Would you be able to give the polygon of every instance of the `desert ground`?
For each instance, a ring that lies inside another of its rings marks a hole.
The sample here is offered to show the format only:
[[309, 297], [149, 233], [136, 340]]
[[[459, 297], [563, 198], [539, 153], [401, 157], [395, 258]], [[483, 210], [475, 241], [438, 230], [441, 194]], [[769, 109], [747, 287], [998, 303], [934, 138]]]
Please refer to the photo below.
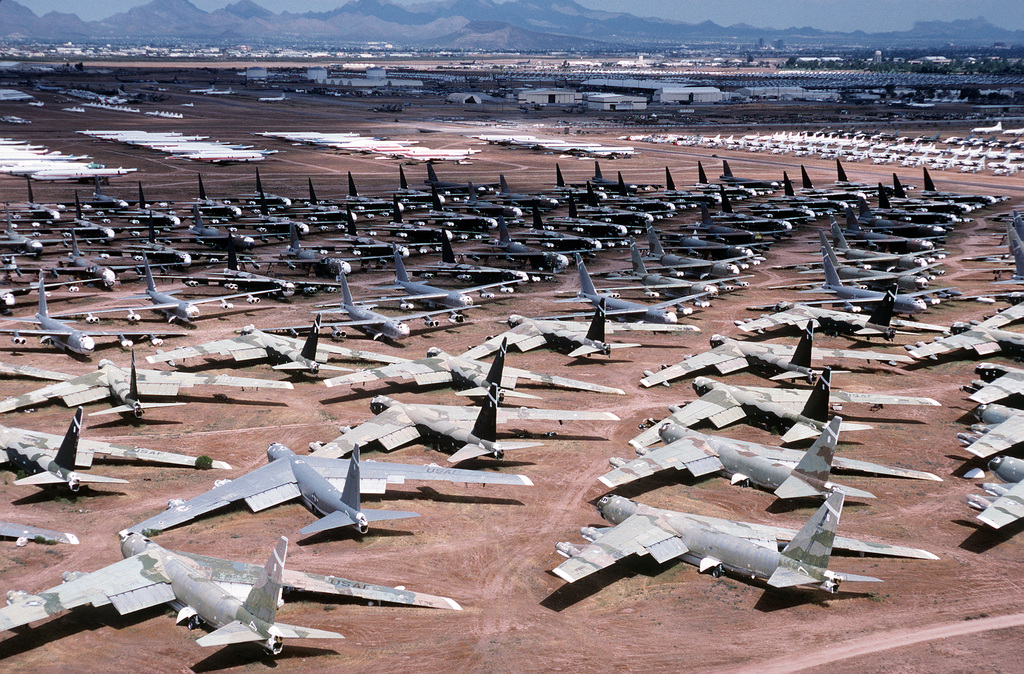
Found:
[[[876, 430], [842, 435], [841, 455], [934, 472], [942, 483], [842, 474], [840, 482], [876, 493], [876, 501], [848, 500], [839, 533], [930, 550], [937, 562], [834, 555], [830, 569], [883, 578], [880, 585], [847, 584], [834, 596], [816, 590], [772, 591], [761, 581], [700, 575], [693, 566], [633, 557], [571, 586], [552, 574], [559, 540], [580, 544], [579, 527], [604, 525], [593, 506], [607, 491], [598, 481], [612, 456], [633, 457], [628, 442], [644, 419], [668, 416], [667, 407], [696, 397], [686, 381], [646, 390], [637, 384], [643, 373], [703, 351], [711, 334], [739, 335], [732, 321], [759, 315], [750, 307], [803, 296], [776, 287], [797, 278], [794, 271], [772, 269], [813, 256], [820, 220], [771, 248], [744, 288], [681, 320], [700, 327], [701, 333], [614, 336], [645, 346], [576, 362], [546, 349], [509, 354], [508, 364], [619, 387], [628, 395], [616, 396], [523, 386], [542, 408], [611, 410], [621, 422], [537, 424], [536, 432], [557, 431], [542, 447], [512, 451], [502, 463], [482, 458], [461, 466], [527, 474], [535, 487], [399, 484], [366, 505], [419, 512], [421, 517], [378, 525], [364, 536], [346, 531], [304, 537], [297, 532], [314, 517], [296, 502], [254, 514], [242, 503], [157, 536], [164, 547], [262, 564], [281, 535], [290, 538], [288, 567], [452, 597], [463, 611], [380, 606], [312, 596], [287, 597], [278, 620], [343, 633], [345, 641], [289, 643], [276, 659], [254, 644], [204, 651], [163, 606], [121, 617], [112, 607], [84, 607], [0, 636], [1, 668], [13, 671], [461, 671], [806, 671], [1018, 672], [1024, 627], [1024, 540], [1017, 525], [997, 533], [984, 529], [963, 500], [982, 482], [961, 477], [980, 462], [957, 444], [956, 433], [968, 430], [974, 405], [959, 388], [974, 379], [974, 361], [949, 359], [907, 367], [837, 362], [836, 389], [933, 396], [940, 408], [844, 406], [843, 418], [872, 424]], [[202, 97], [181, 85], [166, 105], [194, 102], [180, 121], [96, 110], [80, 115], [62, 112], [58, 94], [41, 93], [42, 109], [0, 103], [0, 112], [33, 119], [30, 125], [0, 126], [0, 137], [32, 141], [66, 153], [87, 153], [108, 166], [135, 166], [139, 172], [112, 180], [105, 192], [131, 199], [141, 179], [152, 202], [194, 199], [198, 171], [212, 197], [229, 197], [253, 190], [253, 165], [206, 166], [74, 133], [86, 129], [174, 130], [281, 151], [259, 165], [267, 191], [302, 199], [311, 176], [322, 199], [345, 195], [345, 172], [352, 171], [365, 195], [397, 188], [398, 161], [335, 153], [250, 135], [261, 130], [349, 131], [421, 140], [425, 146], [481, 148], [470, 165], [438, 164], [441, 179], [492, 181], [502, 172], [517, 191], [550, 189], [557, 162], [570, 182], [592, 176], [592, 160], [473, 143], [459, 132], [497, 118], [458, 107], [417, 105], [397, 114], [370, 113], [371, 101], [344, 99], [323, 104], [307, 98], [260, 105], [253, 96]], [[378, 392], [417, 402], [461, 403], [452, 390], [381, 384], [329, 390], [312, 377], [295, 376], [292, 391], [231, 391], [226, 401], [198, 389], [188, 406], [149, 410], [142, 420], [87, 416], [83, 437], [213, 457], [233, 464], [229, 472], [98, 461], [91, 470], [130, 481], [69, 494], [13, 485], [14, 472], [1, 473], [0, 518], [75, 532], [81, 546], [0, 543], [0, 589], [39, 591], [57, 584], [63, 570], [93, 571], [121, 559], [116, 532], [162, 510], [171, 498], [188, 498], [265, 463], [267, 445], [277, 441], [299, 451], [371, 416], [367, 403]], [[816, 502], [781, 503], [766, 491], [732, 486], [723, 478], [665, 474], [629, 485], [615, 492], [653, 506], [798, 528], [816, 508]], [[552, 282], [530, 284], [474, 308], [465, 323], [417, 334], [395, 346], [348, 336], [343, 343], [417, 359], [432, 345], [457, 353], [501, 331], [508, 314], [552, 315], [565, 309], [552, 301], [578, 287], [572, 267]], [[698, 158], [717, 176], [718, 158], [728, 158], [736, 175], [779, 178], [804, 163], [819, 187], [834, 180], [833, 161], [636, 143], [640, 156], [603, 162], [606, 176], [620, 170], [629, 181], [661, 182], [666, 164], [680, 186], [695, 183]], [[947, 242], [946, 274], [932, 284], [957, 286], [967, 295], [992, 291], [991, 278], [962, 256], [1004, 251], [995, 217], [1024, 202], [1021, 178], [935, 173], [939, 190], [1010, 195], [1010, 201], [974, 214]], [[243, 325], [298, 325], [309, 320], [311, 305], [334, 297], [321, 294], [222, 312], [209, 305], [190, 336], [167, 343], [166, 348], [230, 336]], [[0, 360], [85, 374], [102, 358], [128, 361], [116, 343], [81, 361], [34, 344], [16, 348], [4, 341]], [[59, 402], [1, 418], [4, 425], [61, 433], [72, 413]], [[947, 300], [920, 317], [938, 324], [983, 317], [1002, 306]], [[367, 458], [415, 463], [445, 462], [444, 455], [419, 444], [386, 455], [368, 451]], [[133, 279], [106, 294], [88, 290], [59, 304], [64, 309], [138, 293], [141, 283]], [[585, 128], [588, 139], [615, 145], [628, 132], [609, 118]], [[892, 167], [847, 163], [850, 179], [870, 183], [891, 181]], [[34, 184], [38, 202], [72, 201], [76, 184]], [[212, 358], [197, 370], [281, 379], [267, 364], [237, 371]], [[778, 437], [760, 428], [737, 423], [715, 433], [773, 444]], [[352, 275], [357, 298], [393, 277], [382, 269]], [[615, 247], [587, 264], [596, 273], [626, 266], [627, 251]], [[512, 115], [527, 133], [550, 133], [558, 118]], [[0, 176], [0, 198], [14, 203], [24, 200], [24, 179]], [[37, 381], [4, 378], [0, 390], [11, 396], [40, 387]], [[769, 385], [747, 371], [725, 377], [732, 384]], [[787, 129], [816, 128], [813, 118], [793, 114]], [[893, 349], [921, 338], [898, 334], [895, 345], [874, 342], [869, 348]], [[699, 218], [690, 210], [658, 225], [663, 229]], [[895, 168], [903, 181], [921, 185], [919, 170]], [[411, 183], [423, 181], [424, 165], [404, 166]], [[839, 347], [852, 342], [820, 335], [818, 344]], [[794, 343], [795, 332], [758, 336]], [[149, 356], [156, 347], [141, 343], [136, 355]], [[15, 315], [31, 315], [35, 309], [22, 303]], [[932, 133], [924, 123], [906, 133]], [[435, 257], [410, 257], [410, 267]]]

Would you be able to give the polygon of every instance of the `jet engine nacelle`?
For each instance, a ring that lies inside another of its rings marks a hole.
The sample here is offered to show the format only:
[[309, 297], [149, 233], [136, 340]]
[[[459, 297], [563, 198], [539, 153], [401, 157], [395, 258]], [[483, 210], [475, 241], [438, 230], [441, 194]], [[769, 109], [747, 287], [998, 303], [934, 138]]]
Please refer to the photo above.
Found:
[[94, 315], [90, 314], [88, 314], [86, 318], [86, 323], [91, 324], [96, 324], [98, 323], [100, 319]]
[[163, 339], [154, 335], [150, 335], [149, 339], [151, 344], [155, 346], [159, 346], [163, 345], [164, 341]]
[[279, 655], [283, 649], [283, 638], [277, 635], [273, 635], [265, 642], [260, 644], [273, 655]]
[[170, 499], [167, 504], [167, 509], [171, 509], [185, 504], [185, 500], [180, 498]]
[[493, 292], [488, 291], [484, 290], [485, 291], [480, 291], [480, 297], [483, 299], [490, 299], [494, 297], [495, 296]]
[[438, 327], [440, 324], [438, 320], [428, 317], [424, 319], [425, 326], [432, 328]]
[[246, 299], [246, 301], [250, 304], [257, 304], [260, 302], [260, 298], [252, 295], [248, 295]]
[[409, 311], [414, 309], [415, 307], [413, 304], [408, 302], [402, 301], [399, 305], [402, 310]]
[[132, 340], [126, 338], [122, 338], [119, 343], [122, 349], [129, 350], [133, 347], [134, 344]]
[[458, 313], [454, 313], [449, 316], [449, 321], [454, 324], [460, 324], [464, 322], [466, 318], [462, 314]]
[[232, 291], [236, 291], [240, 288], [237, 284], [233, 283], [227, 283], [223, 286], [227, 289]]
[[126, 317], [127, 320], [132, 323], [138, 323], [141, 319], [141, 315], [131, 310], [130, 310]]
[[600, 536], [600, 532], [596, 528], [588, 526], [585, 526], [580, 529], [581, 536], [585, 539], [591, 542], [595, 540]]
[[185, 285], [191, 287], [198, 287], [199, 283], [196, 281], [192, 279], [185, 281]]
[[514, 287], [510, 286], [502, 286], [499, 288], [499, 292], [503, 293], [508, 294], [514, 293], [515, 291]]
[[222, 299], [220, 302], [220, 306], [224, 309], [228, 309], [233, 308], [233, 304], [232, 303]]
[[23, 345], [27, 343], [27, 339], [15, 333], [12, 337], [12, 342], [17, 345]]
[[345, 337], [347, 333], [345, 331], [338, 328], [334, 328], [331, 334], [332, 338], [337, 339], [341, 339]]

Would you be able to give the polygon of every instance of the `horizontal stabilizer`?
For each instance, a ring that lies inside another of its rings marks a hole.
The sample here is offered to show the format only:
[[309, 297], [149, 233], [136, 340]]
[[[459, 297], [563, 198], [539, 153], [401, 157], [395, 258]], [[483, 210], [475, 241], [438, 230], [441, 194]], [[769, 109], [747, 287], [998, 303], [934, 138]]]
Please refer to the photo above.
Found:
[[301, 639], [305, 638], [328, 639], [342, 639], [346, 637], [335, 632], [304, 627], [294, 626], [285, 623], [275, 622], [271, 629], [274, 633], [283, 638], [292, 638]]
[[832, 578], [845, 582], [884, 582], [883, 580], [875, 577], [852, 574], [838, 573], [830, 573]]
[[255, 631], [248, 626], [239, 621], [235, 621], [200, 638], [195, 642], [202, 647], [208, 647], [258, 641], [262, 641], [266, 638]]
[[[97, 416], [113, 414], [129, 414], [134, 412], [134, 408], [126, 405], [122, 405], [116, 407], [91, 413], [88, 416]], [[181, 402], [169, 402], [167, 403], [142, 403], [141, 406], [144, 409], [149, 409], [161, 407], [182, 406], [187, 403]]]
[[[541, 397], [508, 389], [503, 388], [501, 391], [503, 397], [540, 400]], [[476, 387], [457, 392], [457, 395], [472, 397], [483, 397], [488, 394], [488, 390], [481, 387]]]
[[[14, 484], [21, 486], [27, 485], [66, 484], [68, 481], [60, 476], [47, 471], [16, 480]], [[80, 483], [111, 483], [128, 484], [127, 480], [88, 474], [76, 473], [77, 478]]]
[[809, 484], [795, 475], [790, 475], [774, 492], [778, 498], [784, 499], [805, 498], [823, 496], [824, 492]]
[[804, 573], [784, 567], [778, 567], [767, 582], [769, 586], [779, 588], [791, 587], [818, 583], [822, 582], [822, 579], [816, 579]]
[[368, 521], [382, 521], [420, 517], [419, 513], [408, 511], [371, 510], [363, 510], [361, 511]]
[[341, 511], [336, 511], [329, 514], [304, 528], [300, 529], [300, 533], [305, 534], [310, 534], [356, 524], [356, 520], [349, 516], [348, 514]]
[[[492, 454], [490, 450], [485, 449], [482, 445], [476, 444], [467, 444], [457, 452], [448, 458], [449, 463], [455, 463], [469, 459]], [[531, 447], [543, 446], [543, 443], [535, 442], [501, 442], [499, 447], [502, 451], [506, 451], [526, 448]]]

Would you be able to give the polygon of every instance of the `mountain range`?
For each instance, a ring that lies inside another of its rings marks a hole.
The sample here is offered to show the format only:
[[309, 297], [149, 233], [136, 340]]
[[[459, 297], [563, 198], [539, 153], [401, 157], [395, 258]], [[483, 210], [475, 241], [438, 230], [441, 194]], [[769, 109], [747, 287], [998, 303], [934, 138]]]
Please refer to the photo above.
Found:
[[987, 46], [993, 43], [1024, 44], [1024, 32], [1000, 29], [982, 18], [948, 22], [919, 22], [909, 31], [868, 34], [832, 32], [811, 28], [770, 29], [738, 24], [726, 27], [708, 21], [695, 24], [589, 9], [571, 0], [514, 0], [499, 3], [492, 0], [445, 0], [407, 7], [382, 0], [352, 0], [330, 11], [276, 14], [249, 0], [242, 0], [213, 11], [203, 11], [187, 0], [155, 0], [98, 21], [83, 21], [74, 13], [50, 12], [41, 17], [15, 1], [0, 2], [0, 39], [71, 41], [111, 41], [161, 44], [188, 41], [224, 45], [253, 42], [300, 45], [384, 42], [407, 47], [507, 50], [580, 50], [621, 46], [664, 46], [715, 42], [742, 45], [758, 41], [782, 39], [789, 45], [814, 44], [857, 45], [876, 48], [953, 44]]

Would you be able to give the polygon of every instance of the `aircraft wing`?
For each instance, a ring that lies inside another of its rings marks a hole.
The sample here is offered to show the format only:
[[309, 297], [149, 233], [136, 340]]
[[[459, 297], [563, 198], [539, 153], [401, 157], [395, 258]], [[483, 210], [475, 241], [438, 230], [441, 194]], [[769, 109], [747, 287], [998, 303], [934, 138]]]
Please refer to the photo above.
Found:
[[939, 402], [931, 398], [912, 396], [904, 396], [870, 393], [847, 392], [833, 389], [830, 393], [831, 400], [835, 401], [881, 405], [910, 405], [941, 406]]
[[282, 503], [301, 496], [287, 461], [273, 461], [247, 474], [229, 481], [201, 494], [130, 527], [125, 531], [140, 533], [150, 530], [163, 530], [182, 524], [211, 511], [225, 506], [233, 502], [244, 499], [254, 512]]
[[5, 375], [27, 377], [55, 381], [67, 381], [75, 378], [75, 376], [64, 373], [37, 368], [25, 365], [18, 365], [0, 362], [0, 374]]
[[[927, 472], [883, 465], [839, 456], [834, 456], [833, 461], [833, 469], [874, 474], [893, 477], [900, 477], [933, 481], [943, 481], [938, 476]], [[804, 450], [788, 449], [763, 445], [734, 439], [730, 439], [731, 442], [771, 460], [785, 462], [795, 466], [805, 454]]]
[[979, 520], [993, 528], [998, 529], [1024, 517], [1024, 482], [1016, 484], [1003, 495], [998, 498], [987, 508], [977, 516]]
[[[532, 481], [526, 476], [485, 471], [460, 469], [433, 465], [414, 465], [361, 459], [360, 464], [361, 493], [384, 493], [388, 484], [404, 484], [407, 480], [422, 481], [441, 481], [480, 484], [500, 484], [533, 485]], [[319, 455], [305, 456], [305, 461], [340, 491], [343, 490], [348, 471], [349, 460], [328, 458]]]
[[441, 358], [425, 358], [420, 360], [389, 364], [382, 367], [363, 370], [324, 380], [324, 384], [329, 387], [340, 386], [394, 378], [413, 379], [420, 385], [427, 385], [452, 381], [452, 373]]
[[1006, 451], [1018, 444], [1024, 436], [1024, 413], [1013, 415], [1004, 421], [991, 427], [987, 432], [974, 442], [967, 446], [967, 450], [978, 457], [986, 458], [998, 453]]
[[908, 351], [911, 356], [918, 359], [928, 358], [955, 351], [966, 349], [971, 349], [979, 355], [986, 355], [1003, 350], [998, 342], [991, 334], [984, 330], [975, 328], [961, 333], [945, 336]]
[[808, 320], [815, 321], [815, 316], [805, 307], [798, 305], [787, 310], [769, 315], [764, 315], [757, 319], [741, 322], [737, 326], [742, 332], [758, 332], [779, 325], [805, 325]]
[[[913, 362], [912, 358], [903, 354], [886, 353], [882, 352], [867, 350], [843, 349], [822, 348], [814, 347], [812, 350], [812, 359], [817, 360], [827, 360], [847, 358], [852, 359], [873, 360], [883, 362], [891, 361], [895, 362], [908, 363]], [[789, 352], [792, 353], [792, 347], [789, 347]]]
[[[187, 455], [84, 439], [80, 439], [76, 463], [76, 467], [86, 468], [92, 465], [94, 455], [108, 456], [120, 459], [138, 460], [172, 465], [195, 466], [197, 458]], [[39, 450], [54, 454], [60, 446], [65, 436], [0, 426], [0, 446]], [[231, 469], [228, 463], [214, 460], [210, 467], [218, 469]]]
[[666, 419], [652, 425], [628, 442], [635, 447], [645, 447], [660, 441], [659, 428], [666, 421], [672, 421], [686, 427], [691, 426], [705, 419], [712, 419], [717, 428], [746, 417], [746, 414], [739, 403], [726, 391], [721, 389], [714, 389], [700, 398], [684, 405], [677, 410], [672, 412]]
[[683, 438], [649, 452], [613, 470], [598, 479], [605, 485], [613, 488], [668, 469], [686, 470], [696, 477], [721, 470], [723, 466], [711, 448], [696, 438]]
[[183, 360], [196, 357], [210, 355], [230, 355], [237, 361], [244, 361], [260, 359], [267, 357], [267, 350], [264, 343], [250, 334], [238, 337], [213, 341], [193, 346], [179, 348], [169, 351], [161, 351], [146, 358], [147, 362], [151, 363], [164, 362], [172, 360]]
[[990, 382], [987, 383], [967, 398], [978, 403], [984, 404], [993, 403], [1016, 394], [1024, 394], [1024, 380], [1018, 376], [1008, 375], [1003, 375]]
[[137, 370], [140, 395], [176, 395], [179, 387], [191, 388], [197, 385], [285, 389], [294, 389], [292, 382], [252, 378], [245, 378], [226, 375], [206, 375], [180, 371], [170, 372], [151, 370]]
[[[497, 423], [506, 423], [517, 420], [556, 421], [582, 420], [587, 421], [618, 421], [619, 417], [612, 413], [586, 410], [561, 410], [515, 407], [499, 407], [496, 411]], [[405, 406], [424, 408], [436, 413], [441, 418], [450, 421], [471, 423], [476, 420], [480, 412], [480, 408], [476, 406], [458, 406], [419, 404], [409, 404]]]
[[[656, 518], [650, 515], [634, 514], [616, 526], [607, 530], [590, 544], [553, 570], [555, 574], [569, 582], [574, 582], [611, 565], [621, 559], [633, 554], [652, 554], [660, 561], [684, 554], [688, 550], [674, 534], [661, 528], [656, 522]], [[659, 555], [656, 546], [667, 541], [671, 541], [667, 547], [672, 549], [667, 557]]]
[[397, 588], [366, 583], [333, 576], [325, 576], [286, 569], [282, 573], [282, 584], [285, 588], [326, 594], [350, 596], [373, 601], [455, 610], [462, 610], [460, 605], [450, 598], [415, 592]]
[[503, 376], [503, 383], [505, 377], [523, 379], [535, 382], [543, 383], [553, 386], [603, 393], [626, 395], [623, 390], [598, 384], [552, 375], [513, 368], [505, 366]]
[[1024, 319], [1024, 307], [1020, 304], [1014, 304], [991, 317], [981, 323], [979, 327], [986, 328], [1000, 328], [1010, 323]]
[[[687, 519], [734, 536], [741, 537], [766, 547], [778, 547], [793, 539], [798, 530], [746, 522], [728, 520], [700, 515], [684, 514]], [[924, 550], [872, 542], [846, 537], [836, 536], [832, 548], [875, 555], [925, 559], [939, 559], [935, 555]]]
[[75, 535], [68, 533], [55, 531], [43, 528], [3, 521], [0, 521], [0, 536], [11, 538], [26, 538], [36, 540], [41, 540], [46, 543], [51, 543], [60, 542], [79, 545], [79, 540]]
[[0, 630], [6, 630], [40, 620], [57, 613], [87, 604], [98, 606], [113, 604], [120, 614], [125, 614], [174, 600], [175, 596], [168, 577], [163, 570], [160, 560], [145, 552], [117, 562], [94, 572], [85, 574], [37, 594], [26, 594], [15, 596], [10, 604], [0, 609]]
[[547, 342], [543, 335], [535, 325], [528, 323], [523, 323], [498, 335], [489, 338], [481, 344], [470, 349], [460, 355], [466, 358], [478, 360], [500, 350], [501, 343], [507, 340], [507, 347], [514, 346], [524, 352], [543, 345]]
[[419, 438], [420, 433], [402, 408], [397, 405], [389, 408], [375, 417], [355, 427], [329, 442], [316, 448], [311, 456], [319, 457], [338, 458], [350, 453], [355, 445], [364, 446], [374, 441], [378, 441], [387, 452], [395, 448]]
[[709, 367], [715, 367], [720, 374], [725, 374], [748, 367], [748, 359], [732, 344], [723, 344], [707, 351], [695, 355], [667, 368], [655, 372], [641, 379], [640, 383], [646, 387], [667, 383]]
[[72, 407], [93, 401], [107, 398], [110, 394], [104, 373], [97, 371], [65, 381], [57, 383], [20, 395], [8, 398], [0, 402], [0, 412], [5, 412], [41, 404], [53, 398], [61, 397], [67, 405]]

